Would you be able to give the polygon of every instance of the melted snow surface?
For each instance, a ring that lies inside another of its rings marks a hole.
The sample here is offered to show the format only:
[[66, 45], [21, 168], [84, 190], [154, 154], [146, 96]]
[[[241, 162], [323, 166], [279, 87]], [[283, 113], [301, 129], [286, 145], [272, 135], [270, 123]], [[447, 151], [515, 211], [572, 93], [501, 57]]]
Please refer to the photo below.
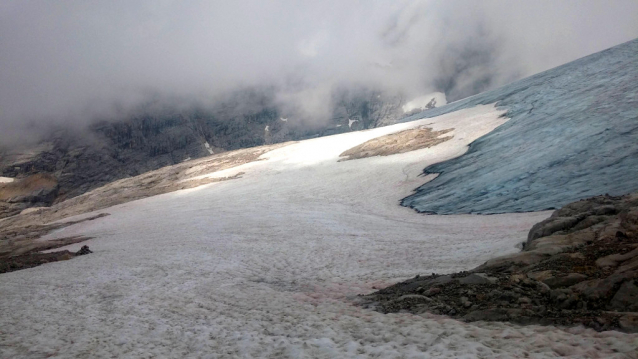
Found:
[[[344, 358], [513, 357], [624, 357], [633, 355], [638, 345], [638, 336], [613, 332], [599, 333], [581, 328], [523, 327], [505, 323], [463, 323], [436, 315], [380, 314], [351, 304], [356, 295], [420, 273], [445, 272], [471, 268], [496, 255], [514, 252], [532, 225], [548, 216], [548, 212], [483, 216], [469, 215], [425, 216], [398, 205], [398, 201], [427, 179], [417, 176], [426, 165], [463, 154], [468, 143], [506, 121], [492, 105], [472, 108], [437, 118], [299, 142], [265, 154], [266, 159], [211, 175], [222, 177], [245, 171], [242, 178], [123, 204], [106, 210], [112, 215], [65, 228], [50, 237], [80, 234], [96, 237], [87, 242], [94, 254], [12, 273], [0, 275], [0, 357], [135, 357], [213, 358], [238, 357]], [[425, 124], [436, 130], [454, 128], [454, 138], [433, 148], [396, 155], [338, 162], [338, 154], [371, 138]]]

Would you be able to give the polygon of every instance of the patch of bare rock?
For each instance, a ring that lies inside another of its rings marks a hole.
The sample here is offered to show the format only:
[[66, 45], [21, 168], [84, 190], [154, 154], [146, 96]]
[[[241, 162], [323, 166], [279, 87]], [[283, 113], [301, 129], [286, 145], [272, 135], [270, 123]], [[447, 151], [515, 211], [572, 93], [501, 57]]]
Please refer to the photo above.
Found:
[[444, 275], [435, 274], [415, 277], [361, 298], [364, 306], [386, 313], [406, 311], [413, 313], [431, 313], [445, 315], [467, 321], [507, 321], [522, 324], [561, 325], [566, 326], [583, 325], [600, 331], [614, 329], [630, 332], [638, 332], [638, 193], [619, 197], [599, 196], [569, 204], [554, 212], [551, 217], [533, 226], [522, 251], [516, 254], [495, 258], [470, 271]]
[[0, 273], [5, 273], [38, 266], [47, 263], [70, 259], [76, 256], [92, 253], [86, 245], [81, 248], [79, 252], [73, 253], [65, 250], [47, 253], [42, 252], [89, 240], [91, 237], [80, 236], [68, 237], [44, 241], [37, 238], [53, 230], [58, 229], [83, 222], [95, 220], [110, 215], [107, 213], [100, 213], [73, 221], [68, 221], [45, 224], [33, 224], [12, 230], [4, 228], [0, 228]]
[[46, 173], [38, 173], [12, 182], [4, 183], [0, 183], [0, 218], [12, 216], [28, 210], [33, 207], [44, 207], [49, 206], [53, 203], [57, 196], [59, 188], [57, 180], [54, 176]]
[[350, 149], [340, 154], [341, 160], [349, 160], [358, 159], [376, 156], [385, 156], [402, 153], [435, 146], [452, 138], [453, 136], [439, 137], [455, 129], [447, 129], [440, 131], [434, 131], [430, 128], [424, 127], [417, 127], [419, 128], [410, 129], [372, 139]]
[[[88, 246], [84, 245], [80, 250], [74, 253], [67, 250], [43, 253], [35, 251], [31, 251], [24, 254], [13, 256], [0, 260], [0, 273], [6, 273], [38, 266], [44, 264], [58, 261], [69, 260], [75, 257], [92, 253]], [[90, 239], [90, 237], [72, 237], [59, 240], [50, 247], [57, 248], [63, 246], [84, 241]]]

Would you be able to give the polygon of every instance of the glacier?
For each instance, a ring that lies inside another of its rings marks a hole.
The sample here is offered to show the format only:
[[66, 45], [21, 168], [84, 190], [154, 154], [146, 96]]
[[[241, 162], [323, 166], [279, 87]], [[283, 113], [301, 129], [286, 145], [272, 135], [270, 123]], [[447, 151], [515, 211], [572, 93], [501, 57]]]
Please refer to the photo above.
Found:
[[638, 190], [638, 39], [636, 39], [505, 86], [414, 115], [403, 120], [405, 122], [438, 116], [483, 104], [496, 103], [510, 120], [492, 132], [472, 143], [468, 152], [463, 156], [426, 167], [424, 173], [440, 173], [437, 178], [417, 188], [415, 193], [403, 199], [402, 204], [421, 212], [443, 214], [476, 213], [485, 214], [536, 211], [558, 208], [573, 201], [601, 194], [619, 195]]
[[[470, 143], [508, 122], [503, 111], [489, 103], [433, 118], [292, 143], [262, 155], [261, 160], [205, 175], [211, 177], [227, 177], [242, 173], [240, 178], [129, 202], [100, 211], [111, 215], [65, 227], [47, 235], [43, 240], [79, 235], [94, 237], [78, 245], [89, 245], [93, 254], [0, 275], [0, 357], [5, 358], [154, 358], [427, 358], [589, 357], [626, 358], [638, 350], [638, 334], [594, 331], [580, 327], [522, 326], [509, 323], [465, 323], [438, 315], [384, 314], [357, 306], [357, 294], [366, 294], [418, 274], [448, 273], [473, 267], [495, 256], [517, 252], [516, 245], [525, 240], [530, 227], [551, 214], [543, 212], [481, 216], [475, 215], [427, 216], [398, 205], [399, 200], [434, 176], [420, 176], [422, 167], [464, 155]], [[431, 127], [435, 131], [453, 128], [451, 139], [433, 147], [400, 154], [338, 162], [341, 153], [371, 139], [421, 126]]]

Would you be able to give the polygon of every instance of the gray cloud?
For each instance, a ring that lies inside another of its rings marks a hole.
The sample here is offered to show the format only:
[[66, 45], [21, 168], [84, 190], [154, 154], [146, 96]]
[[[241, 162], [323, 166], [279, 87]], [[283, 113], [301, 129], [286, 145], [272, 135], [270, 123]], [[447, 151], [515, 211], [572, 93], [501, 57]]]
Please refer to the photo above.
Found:
[[92, 120], [124, 116], [150, 99], [169, 99], [177, 103], [207, 105], [214, 104], [230, 92], [252, 87], [275, 89], [274, 100], [285, 111], [295, 112], [309, 121], [319, 121], [329, 115], [333, 89], [353, 85], [398, 92], [411, 96], [444, 90], [452, 101], [555, 66], [634, 38], [638, 36], [638, 2], [634, 1], [480, 1], [205, 1], [151, 0], [129, 1], [52, 1], [4, 0], [0, 5], [0, 144], [51, 124], [85, 124]]

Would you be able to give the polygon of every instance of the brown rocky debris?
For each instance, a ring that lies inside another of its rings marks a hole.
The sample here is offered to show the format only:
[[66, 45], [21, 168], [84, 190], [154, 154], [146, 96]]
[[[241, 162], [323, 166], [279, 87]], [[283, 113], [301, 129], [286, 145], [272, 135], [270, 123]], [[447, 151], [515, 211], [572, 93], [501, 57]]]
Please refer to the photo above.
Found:
[[50, 206], [56, 198], [59, 188], [57, 180], [52, 174], [41, 173], [26, 177], [10, 183], [0, 183], [0, 218], [6, 217], [18, 214], [30, 207], [37, 207]]
[[453, 136], [438, 137], [455, 129], [447, 129], [440, 131], [434, 131], [430, 128], [423, 127], [419, 127], [375, 138], [341, 153], [339, 157], [346, 157], [341, 160], [349, 160], [358, 159], [376, 156], [386, 156], [394, 154], [403, 153], [434, 146], [451, 139]]
[[74, 253], [67, 250], [44, 253], [40, 251], [62, 247], [67, 245], [81, 242], [90, 239], [90, 237], [70, 237], [44, 242], [41, 246], [19, 255], [6, 256], [0, 257], [0, 273], [5, 273], [35, 267], [43, 264], [71, 259], [77, 256], [85, 255], [93, 252], [85, 244], [78, 252]]

